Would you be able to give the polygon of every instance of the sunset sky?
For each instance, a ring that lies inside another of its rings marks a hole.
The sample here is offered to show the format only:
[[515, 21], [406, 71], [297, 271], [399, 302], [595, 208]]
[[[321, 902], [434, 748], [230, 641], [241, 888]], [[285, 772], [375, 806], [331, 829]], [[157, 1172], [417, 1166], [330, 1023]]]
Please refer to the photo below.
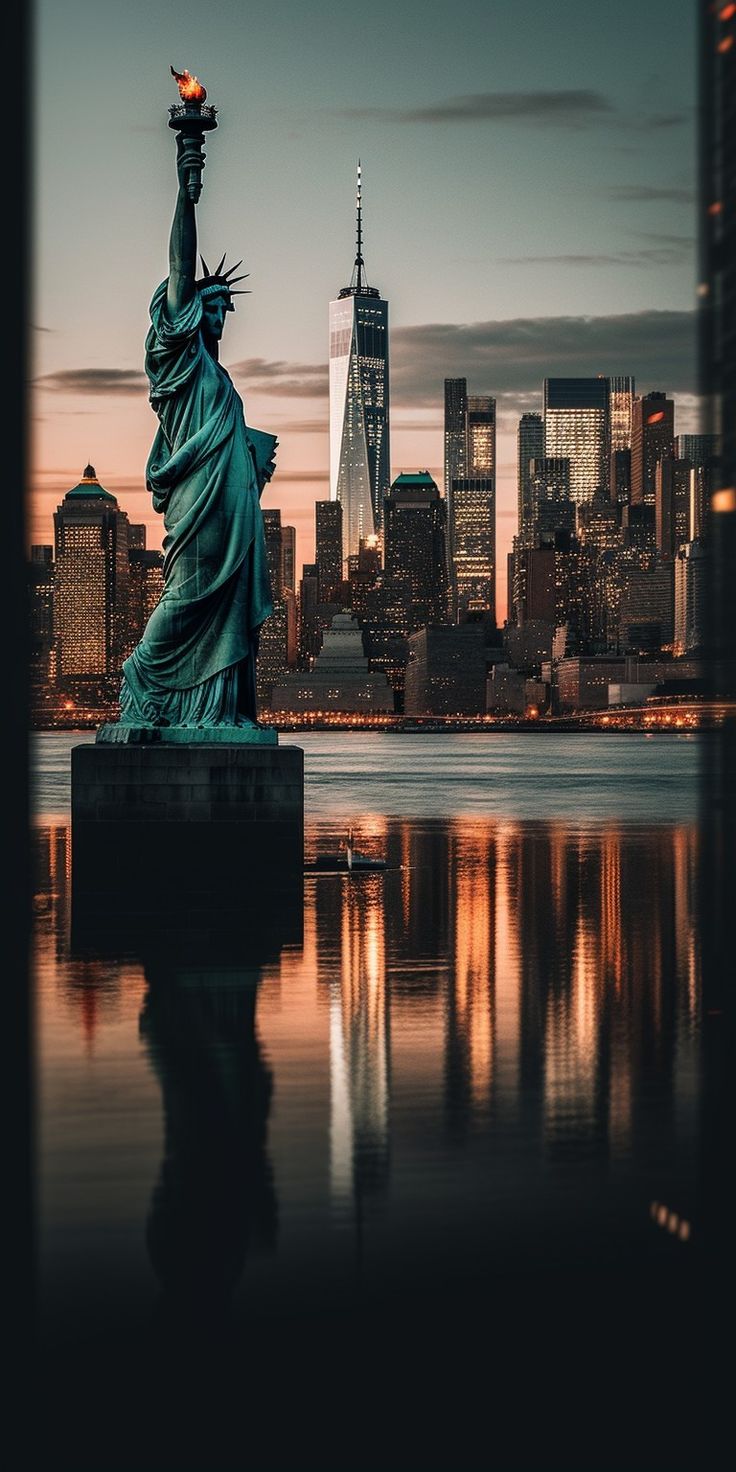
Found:
[[505, 557], [516, 520], [515, 430], [520, 412], [540, 407], [544, 374], [635, 373], [638, 390], [667, 389], [677, 398], [679, 432], [695, 428], [693, 389], [695, 56], [693, 0], [621, 0], [616, 6], [543, 0], [378, 0], [374, 3], [284, 0], [177, 0], [42, 0], [37, 6], [35, 141], [34, 457], [30, 525], [32, 541], [52, 541], [52, 511], [89, 461], [134, 521], [147, 521], [150, 546], [159, 546], [162, 529], [145, 489], [144, 468], [156, 425], [142, 369], [148, 302], [167, 270], [167, 241], [176, 188], [174, 135], [167, 128], [167, 106], [178, 99], [169, 64], [196, 72], [219, 110], [220, 126], [210, 140], [198, 218], [202, 251], [212, 267], [224, 251], [252, 274], [223, 340], [222, 357], [245, 400], [248, 421], [279, 436], [278, 471], [262, 500], [298, 528], [298, 565], [313, 556], [313, 500], [328, 496], [327, 303], [350, 278], [354, 251], [354, 171], [360, 154], [364, 180], [364, 249], [368, 278], [390, 302], [392, 473], [426, 467], [442, 482], [442, 379], [466, 375], [470, 393], [494, 393], [499, 411], [499, 618], [505, 616]]

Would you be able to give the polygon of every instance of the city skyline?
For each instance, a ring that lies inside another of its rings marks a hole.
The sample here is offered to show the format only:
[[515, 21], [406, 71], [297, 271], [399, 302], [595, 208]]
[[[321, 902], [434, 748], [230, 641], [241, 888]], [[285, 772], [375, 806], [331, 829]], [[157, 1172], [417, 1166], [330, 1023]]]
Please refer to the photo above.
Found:
[[[553, 16], [533, 2], [520, 29], [511, 14], [471, 5], [460, 37], [451, 8], [442, 4], [417, 27], [418, 6], [379, 7], [364, 70], [346, 67], [352, 4], [339, 25], [328, 5], [301, 19], [292, 5], [253, 9], [240, 48], [231, 44], [243, 17], [232, 4], [217, 4], [205, 19], [184, 3], [177, 40], [221, 111], [221, 127], [211, 141], [200, 216], [204, 246], [244, 247], [253, 291], [228, 327], [222, 354], [245, 398], [249, 421], [280, 435], [278, 471], [263, 500], [298, 528], [297, 565], [311, 559], [314, 501], [329, 494], [326, 309], [353, 250], [353, 181], [357, 157], [363, 160], [370, 271], [391, 303], [392, 475], [424, 467], [442, 483], [442, 379], [465, 375], [470, 393], [494, 394], [498, 404], [498, 612], [505, 606], [505, 557], [516, 522], [515, 432], [520, 412], [540, 407], [543, 376], [632, 373], [640, 393], [660, 388], [676, 399], [680, 431], [694, 429], [691, 358], [694, 289], [692, 219], [694, 65], [687, 40], [694, 23], [688, 4], [654, 5], [652, 21], [627, 57], [621, 16], [590, 15], [578, 3]], [[160, 250], [173, 206], [174, 169], [165, 127], [171, 42], [161, 9], [134, 5], [124, 14], [80, 0], [59, 10], [42, 3], [39, 14], [36, 203], [35, 408], [31, 541], [46, 541], [52, 508], [89, 458], [114, 493], [135, 498], [130, 515], [147, 523], [152, 546], [157, 530], [142, 478], [154, 426], [141, 374], [147, 302], [166, 269]], [[539, 209], [544, 211], [545, 256], [538, 256]], [[508, 90], [508, 76], [524, 76], [524, 90]], [[110, 70], [110, 55], [124, 56], [127, 67]], [[577, 63], [571, 74], [568, 49], [574, 39]], [[518, 241], [534, 242], [522, 257]]]

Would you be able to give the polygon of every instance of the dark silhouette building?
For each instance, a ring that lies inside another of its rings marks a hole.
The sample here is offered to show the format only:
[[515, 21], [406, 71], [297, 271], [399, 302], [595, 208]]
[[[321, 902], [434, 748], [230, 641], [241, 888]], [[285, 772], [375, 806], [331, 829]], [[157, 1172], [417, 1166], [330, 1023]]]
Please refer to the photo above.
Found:
[[544, 423], [541, 415], [537, 413], [525, 413], [520, 418], [517, 433], [517, 485], [518, 507], [518, 529], [520, 538], [524, 541], [532, 518], [532, 508], [531, 461], [544, 458]]
[[448, 617], [447, 557], [446, 552], [447, 508], [432, 477], [425, 471], [400, 474], [393, 483], [384, 504], [385, 548], [385, 570], [390, 577], [401, 578], [408, 583], [410, 591], [407, 625], [411, 631], [432, 623], [446, 622]]
[[330, 602], [335, 596], [344, 576], [343, 559], [343, 507], [339, 501], [316, 501], [315, 506], [316, 536], [315, 547], [315, 555], [319, 581], [320, 601]]
[[486, 682], [488, 659], [488, 628], [482, 623], [466, 623], [459, 625], [424, 627], [409, 637], [409, 656], [406, 673], [405, 712], [408, 716], [434, 715], [443, 716], [484, 714], [486, 707]]

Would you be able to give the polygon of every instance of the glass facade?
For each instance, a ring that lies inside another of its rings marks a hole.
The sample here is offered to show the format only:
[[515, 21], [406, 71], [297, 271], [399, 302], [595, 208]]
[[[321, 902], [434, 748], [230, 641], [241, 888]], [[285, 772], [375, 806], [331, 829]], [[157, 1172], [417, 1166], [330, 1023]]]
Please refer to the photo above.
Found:
[[611, 455], [616, 451], [630, 449], [632, 429], [632, 412], [635, 388], [635, 379], [629, 376], [613, 376], [608, 379], [609, 391], [609, 451]]
[[495, 615], [495, 571], [496, 567], [495, 526], [495, 480], [490, 476], [468, 478], [453, 481], [453, 581], [456, 603], [456, 615], [472, 612], [486, 611]]
[[674, 454], [674, 402], [661, 392], [653, 392], [634, 400], [632, 428], [631, 495], [632, 504], [655, 504], [655, 477], [657, 462]]
[[532, 508], [530, 463], [532, 459], [541, 459], [544, 455], [544, 423], [541, 415], [537, 413], [525, 413], [520, 418], [517, 434], [517, 464], [518, 518], [519, 536], [523, 541], [530, 525]]
[[329, 308], [330, 460], [330, 499], [340, 503], [343, 511], [342, 560], [358, 553], [361, 540], [382, 533], [383, 500], [390, 486], [388, 302], [381, 298], [379, 291], [366, 285], [362, 247], [361, 176], [359, 168], [357, 200], [357, 249], [351, 285], [342, 289]]
[[490, 478], [495, 477], [496, 467], [496, 401], [492, 396], [474, 395], [467, 398], [467, 478], [481, 477]]
[[607, 484], [607, 452], [609, 379], [599, 378], [547, 378], [544, 383], [544, 453], [546, 457], [565, 457], [570, 461], [570, 495], [576, 504], [591, 500], [597, 491]]

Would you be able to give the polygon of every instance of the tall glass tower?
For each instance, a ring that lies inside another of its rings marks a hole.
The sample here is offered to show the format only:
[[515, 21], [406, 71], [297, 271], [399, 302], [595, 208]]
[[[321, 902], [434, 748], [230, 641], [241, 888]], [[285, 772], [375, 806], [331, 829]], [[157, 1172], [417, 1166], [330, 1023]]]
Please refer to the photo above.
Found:
[[383, 499], [390, 487], [388, 302], [382, 299], [378, 290], [367, 285], [362, 250], [362, 182], [359, 162], [356, 201], [357, 223], [357, 246], [351, 284], [341, 290], [329, 308], [330, 332], [330, 496], [343, 507], [343, 559], [358, 553], [361, 538], [382, 534]]

